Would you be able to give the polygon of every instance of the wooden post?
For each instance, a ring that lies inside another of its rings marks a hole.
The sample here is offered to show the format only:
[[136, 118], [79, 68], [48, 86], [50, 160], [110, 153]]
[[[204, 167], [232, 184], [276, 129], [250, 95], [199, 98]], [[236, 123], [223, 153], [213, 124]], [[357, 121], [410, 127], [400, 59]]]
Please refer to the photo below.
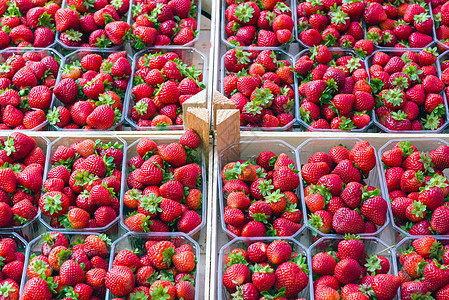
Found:
[[182, 104], [183, 112], [187, 112], [188, 109], [194, 107], [207, 108], [207, 104], [206, 89], [202, 90], [202, 91], [191, 97]]
[[222, 159], [225, 161], [235, 161], [239, 159], [240, 153], [239, 147], [240, 137], [240, 113], [238, 109], [221, 109], [217, 110], [216, 129], [216, 135], [215, 135], [217, 147], [217, 153], [220, 153], [230, 145], [235, 144], [238, 146], [229, 149], [223, 154]]
[[209, 155], [210, 131], [210, 113], [208, 109], [202, 108], [190, 107], [185, 111], [184, 124], [184, 129], [190, 128], [194, 129], [201, 138], [201, 146], [205, 154], [206, 162], [208, 161]]
[[217, 91], [213, 91], [213, 119], [216, 125], [217, 123], [217, 110], [222, 109], [235, 109], [236, 107], [233, 101], [232, 101], [221, 93]]

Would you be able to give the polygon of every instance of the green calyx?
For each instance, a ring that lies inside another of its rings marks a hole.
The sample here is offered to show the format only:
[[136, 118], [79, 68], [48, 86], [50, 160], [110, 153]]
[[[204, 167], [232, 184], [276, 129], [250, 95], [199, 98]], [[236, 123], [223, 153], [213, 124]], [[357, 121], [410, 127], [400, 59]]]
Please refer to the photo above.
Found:
[[229, 267], [235, 264], [243, 264], [247, 266], [249, 265], [249, 264], [244, 257], [241, 252], [231, 252], [233, 253], [229, 253], [228, 256], [229, 260], [227, 264], [227, 267]]
[[9, 294], [12, 293], [16, 292], [16, 288], [13, 287], [13, 283], [3, 282], [4, 283], [0, 284], [0, 296], [5, 299], [8, 299]]
[[257, 115], [261, 114], [263, 108], [254, 101], [251, 101], [247, 103], [244, 108], [246, 112], [246, 113], [254, 115], [254, 116]]
[[410, 64], [403, 68], [402, 72], [407, 75], [410, 79], [412, 81], [418, 81], [420, 80], [419, 75], [420, 75], [424, 72], [422, 70], [418, 70], [418, 68], [416, 65]]
[[235, 10], [235, 15], [238, 19], [238, 20], [243, 22], [246, 23], [250, 21], [253, 16], [255, 12], [254, 8], [247, 2], [246, 3], [238, 5]]
[[367, 262], [364, 266], [367, 268], [367, 272], [371, 273], [371, 275], [375, 275], [377, 270], [381, 270], [382, 269], [381, 262], [382, 264], [382, 259], [380, 258], [375, 254], [368, 257]]
[[256, 105], [264, 107], [269, 106], [271, 105], [273, 100], [274, 100], [274, 96], [271, 91], [271, 90], [263, 88], [256, 88], [254, 97], [253, 102], [255, 102]]
[[400, 75], [398, 76], [396, 76], [392, 82], [392, 85], [402, 90], [407, 89], [409, 86], [408, 78], [404, 76]]
[[45, 273], [49, 268], [49, 267], [48, 263], [42, 260], [38, 259], [36, 260], [34, 260], [31, 264], [31, 268], [36, 274], [41, 275]]
[[157, 212], [162, 212], [162, 210], [159, 206], [160, 202], [162, 201], [162, 197], [158, 197], [152, 193], [151, 193], [147, 196], [139, 196], [140, 200], [140, 202], [139, 206], [149, 213], [154, 214], [159, 213]]
[[265, 198], [265, 201], [268, 203], [276, 203], [282, 201], [283, 198], [285, 198], [285, 196], [278, 188], [277, 190], [273, 192], [268, 194]]
[[393, 88], [395, 89], [390, 89], [385, 92], [382, 96], [383, 99], [388, 103], [393, 105], [394, 106], [398, 106], [402, 104], [404, 100], [404, 98], [403, 100], [404, 94], [402, 90], [398, 88]]
[[441, 122], [440, 121], [440, 117], [432, 112], [433, 113], [428, 114], [426, 117], [421, 119], [421, 122], [425, 130], [435, 130], [439, 128]]
[[351, 73], [360, 68], [361, 68], [361, 61], [360, 59], [356, 57], [351, 57], [347, 62], [346, 67]]
[[272, 181], [271, 179], [269, 180], [260, 180], [259, 182], [259, 186], [258, 186], [260, 194], [264, 196], [267, 196], [274, 188], [273, 184], [272, 186]]
[[270, 265], [266, 265], [262, 266], [262, 265], [256, 263], [254, 266], [254, 268], [253, 272], [256, 273], [265, 273], [270, 274], [274, 272], [274, 270]]
[[349, 22], [350, 19], [347, 13], [344, 12], [340, 9], [338, 9], [338, 10], [332, 13], [332, 17], [331, 21], [332, 23], [337, 25], [340, 24], [344, 24], [348, 22]]
[[417, 218], [424, 218], [424, 213], [426, 210], [426, 205], [419, 201], [417, 201], [415, 200], [412, 204], [413, 208], [411, 212], [411, 214]]
[[430, 19], [430, 15], [426, 13], [420, 13], [422, 14], [414, 15], [414, 21], [417, 23], [421, 23], [426, 21]]
[[55, 214], [62, 210], [62, 203], [61, 198], [62, 198], [61, 194], [58, 194], [54, 196], [51, 196], [47, 194], [45, 197], [46, 198], [42, 201], [45, 203], [43, 207], [43, 209], [51, 215]]
[[69, 40], [78, 42], [81, 41], [82, 33], [73, 29], [70, 29], [65, 32], [66, 34], [66, 38]]
[[396, 112], [391, 112], [391, 116], [394, 120], [398, 121], [402, 121], [406, 119], [407, 118], [407, 114], [404, 111], [400, 110]]

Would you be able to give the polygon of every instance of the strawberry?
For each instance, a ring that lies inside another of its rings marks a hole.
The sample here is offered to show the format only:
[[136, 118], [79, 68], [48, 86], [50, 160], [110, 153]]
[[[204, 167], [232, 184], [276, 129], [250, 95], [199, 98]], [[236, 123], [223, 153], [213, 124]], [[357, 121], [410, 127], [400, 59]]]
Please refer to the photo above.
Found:
[[71, 9], [67, 8], [63, 8], [65, 9], [60, 9], [56, 12], [55, 16], [56, 26], [56, 30], [62, 32], [60, 31], [65, 31], [69, 29], [74, 29], [78, 26], [79, 22], [79, 18], [75, 11]]
[[105, 282], [106, 287], [110, 290], [113, 295], [120, 297], [125, 296], [131, 292], [134, 287], [135, 283], [135, 279], [132, 271], [128, 267], [122, 266], [116, 266], [107, 272]]
[[332, 226], [336, 231], [336, 232], [341, 234], [344, 233], [355, 233], [353, 234], [362, 233], [365, 231], [365, 226], [360, 214], [347, 208], [341, 208], [334, 214], [332, 222]]

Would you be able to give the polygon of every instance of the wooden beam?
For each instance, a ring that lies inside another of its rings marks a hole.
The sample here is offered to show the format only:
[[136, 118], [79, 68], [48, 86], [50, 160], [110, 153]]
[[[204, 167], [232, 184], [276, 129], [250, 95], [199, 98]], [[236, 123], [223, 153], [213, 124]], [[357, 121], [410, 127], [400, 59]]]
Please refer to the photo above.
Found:
[[210, 117], [209, 119], [210, 114], [209, 110], [205, 108], [190, 107], [185, 112], [184, 125], [185, 129], [190, 128], [194, 129], [201, 138], [201, 146], [205, 154], [206, 162], [208, 161], [209, 148], [210, 138]]
[[[240, 111], [237, 109], [221, 109], [217, 110], [216, 129], [216, 133], [215, 137], [217, 146], [217, 153], [220, 153], [229, 146], [233, 144], [239, 145], [240, 139]], [[239, 159], [240, 153], [239, 147], [238, 146], [231, 149], [227, 149], [225, 153], [223, 153], [222, 159], [225, 161], [235, 161]]]
[[217, 110], [220, 109], [234, 109], [236, 108], [235, 103], [221, 93], [217, 91], [213, 91], [213, 118], [214, 124], [216, 124], [217, 116]]
[[182, 106], [184, 114], [186, 113], [189, 108], [198, 107], [203, 108], [207, 108], [207, 98], [206, 89], [202, 90], [202, 91], [191, 97], [182, 104]]

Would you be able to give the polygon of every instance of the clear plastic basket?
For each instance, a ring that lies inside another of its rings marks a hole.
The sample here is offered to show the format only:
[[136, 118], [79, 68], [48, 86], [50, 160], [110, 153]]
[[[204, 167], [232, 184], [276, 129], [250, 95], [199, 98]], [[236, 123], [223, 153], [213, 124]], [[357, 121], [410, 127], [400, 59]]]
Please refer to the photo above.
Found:
[[[0, 63], [4, 63], [9, 57], [15, 54], [19, 54], [21, 55], [26, 52], [32, 52], [40, 54], [41, 57], [50, 56], [54, 57], [59, 63], [59, 69], [58, 74], [54, 74], [58, 82], [58, 80], [61, 68], [64, 62], [64, 58], [59, 52], [54, 49], [50, 48], [44, 48], [22, 47], [13, 47], [11, 48], [7, 48], [0, 51]], [[30, 131], [37, 131], [46, 130], [48, 123], [47, 119], [46, 121], [35, 127]], [[53, 107], [54, 97], [52, 99], [49, 110]]]
[[[299, 37], [300, 35], [297, 22], [298, 22], [298, 18], [297, 11], [298, 0], [293, 1], [295, 2], [294, 13], [293, 11], [295, 26], [294, 25], [295, 31], [295, 38], [296, 40], [302, 48], [308, 49], [309, 48], [313, 48], [313, 47], [305, 45]], [[367, 27], [362, 15], [361, 19], [359, 23], [360, 23], [364, 33], [364, 37], [366, 37]], [[346, 49], [344, 50], [348, 50], [350, 49]], [[301, 2], [303, 1], [298, 1]]]
[[[345, 239], [342, 237], [323, 237], [309, 247], [308, 252], [308, 262], [310, 271], [309, 275], [310, 285], [310, 299], [313, 300], [314, 298], [313, 274], [312, 269], [312, 259], [315, 254], [322, 252], [333, 251], [337, 251], [337, 248], [340, 241]], [[390, 269], [388, 274], [392, 274], [397, 275], [397, 268], [396, 261], [394, 258], [393, 249], [388, 245], [378, 238], [372, 237], [364, 237], [360, 240], [365, 244], [365, 253], [368, 255], [378, 254], [383, 256], [389, 260], [390, 264]], [[400, 299], [398, 295], [393, 299]]]
[[[309, 261], [308, 257], [307, 248], [293, 238], [289, 237], [278, 238], [268, 237], [264, 238], [260, 237], [258, 238], [238, 238], [234, 239], [226, 244], [221, 248], [219, 252], [218, 269], [218, 274], [217, 278], [218, 282], [218, 300], [230, 299], [230, 294], [227, 290], [223, 285], [222, 280], [224, 273], [224, 268], [226, 265], [226, 258], [229, 253], [234, 249], [240, 248], [245, 250], [252, 244], [258, 242], [262, 242], [268, 245], [272, 242], [278, 240], [283, 240], [289, 243], [292, 248], [292, 252], [304, 255]], [[311, 282], [309, 278], [308, 288], [307, 286], [298, 294], [298, 298], [311, 299], [310, 290]], [[309, 272], [310, 270], [310, 262], [308, 262]]]
[[[200, 246], [188, 236], [183, 233], [137, 233], [129, 232], [118, 239], [112, 244], [109, 262], [109, 269], [113, 268], [113, 262], [115, 257], [121, 250], [126, 249], [139, 250], [138, 255], [142, 255], [146, 254], [145, 243], [147, 241], [160, 241], [167, 240], [173, 243], [177, 247], [187, 243], [191, 248], [196, 257], [197, 263], [197, 268], [194, 275], [195, 277], [195, 300], [199, 300], [199, 291], [201, 283], [199, 279], [199, 275], [198, 266], [204, 262], [200, 261]], [[109, 300], [115, 298], [108, 289], [107, 291], [105, 299]]]
[[139, 127], [135, 121], [131, 117], [131, 111], [135, 104], [135, 100], [132, 94], [132, 91], [135, 72], [137, 71], [137, 63], [139, 58], [144, 55], [150, 53], [155, 53], [159, 52], [162, 53], [173, 52], [178, 55], [182, 62], [190, 66], [196, 66], [203, 74], [203, 82], [204, 84], [207, 77], [207, 59], [206, 55], [194, 48], [188, 47], [168, 46], [163, 48], [153, 47], [145, 49], [136, 53], [133, 58], [132, 73], [126, 96], [126, 107], [124, 107], [124, 113], [126, 109], [126, 122], [131, 126], [132, 130], [144, 131], [149, 130], [184, 130], [184, 125], [172, 125], [164, 127], [157, 127], [153, 126], [143, 127]]
[[[39, 221], [41, 212], [38, 206], [38, 210], [37, 215], [29, 222], [20, 226], [14, 226], [10, 227], [0, 228], [0, 234], [16, 233], [24, 239], [24, 240], [29, 241], [33, 239], [39, 228]], [[50, 153], [50, 141], [45, 137], [39, 134], [31, 136], [36, 142], [36, 147], [40, 147], [45, 155], [47, 160]], [[2, 134], [0, 132], [0, 137], [2, 137], [5, 141], [9, 135], [5, 135], [6, 132]], [[48, 169], [48, 165], [46, 162], [44, 169], [44, 174], [46, 174]]]
[[[333, 146], [342, 145], [350, 149], [362, 139], [356, 138], [311, 138], [302, 143], [296, 150], [300, 164], [300, 168], [307, 163], [310, 157], [317, 152], [324, 152], [328, 153]], [[376, 155], [376, 166], [369, 172], [369, 177], [364, 180], [365, 184], [377, 188], [381, 191], [381, 195], [388, 203], [388, 194], [385, 190], [381, 180], [381, 176], [382, 170], [380, 166], [380, 160]], [[356, 234], [362, 237], [378, 236], [389, 224], [389, 216], [387, 212], [385, 224], [381, 226], [377, 226], [377, 232], [366, 234]], [[304, 208], [309, 212], [305, 203], [304, 188], [306, 187], [305, 183], [302, 179], [301, 172], [299, 173], [300, 181], [301, 197]], [[334, 237], [339, 236], [336, 234], [324, 234], [317, 230], [309, 224], [307, 216], [305, 220], [308, 228], [316, 234], [326, 237]], [[376, 152], [376, 149], [373, 147]]]
[[[401, 141], [407, 140], [417, 147], [418, 151], [428, 152], [427, 151], [435, 150], [435, 149], [442, 145], [448, 145], [444, 140], [440, 139], [393, 139], [388, 142], [378, 150], [379, 162], [383, 165], [381, 158], [384, 152], [392, 149], [395, 144]], [[417, 236], [411, 235], [396, 224], [392, 211], [390, 198], [388, 196], [388, 191], [385, 176], [384, 168], [379, 168], [382, 170], [381, 173], [382, 184], [386, 193], [387, 197], [388, 209], [390, 216], [392, 226], [395, 230], [395, 237], [396, 241], [400, 241], [405, 237], [412, 238], [419, 237], [423, 236]], [[449, 168], [443, 171], [444, 175], [449, 178]], [[435, 235], [435, 237], [440, 237], [442, 236]]]
[[[297, 168], [299, 168], [299, 163], [295, 154], [294, 148], [285, 142], [278, 140], [255, 140], [253, 141], [242, 141], [238, 144], [233, 144], [224, 149], [223, 151], [218, 154], [218, 171], [216, 175], [218, 180], [218, 196], [220, 207], [220, 218], [222, 230], [225, 232], [229, 240], [236, 238], [238, 238], [235, 234], [228, 230], [224, 221], [224, 217], [225, 199], [222, 191], [224, 186], [221, 175], [221, 171], [226, 164], [230, 162], [225, 160], [226, 153], [240, 153], [239, 159], [255, 161], [259, 154], [263, 151], [271, 151], [277, 155], [284, 153], [292, 159], [296, 164]], [[300, 236], [306, 227], [304, 222], [305, 210], [304, 203], [298, 197], [298, 209], [302, 210], [303, 219], [301, 222], [302, 227], [297, 232], [294, 237]], [[294, 192], [299, 197], [299, 186]]]
[[[45, 233], [30, 241], [26, 249], [26, 252], [24, 266], [24, 271], [22, 275], [22, 279], [20, 289], [20, 294], [22, 294], [26, 282], [30, 279], [28, 275], [26, 270], [29, 263], [33, 254], [37, 255], [41, 255], [42, 253], [41, 249], [44, 242], [43, 236]], [[77, 239], [84, 239], [90, 235], [94, 235], [98, 236], [100, 233], [87, 232], [77, 233], [65, 231], [59, 231], [67, 238], [69, 246], [72, 243], [77, 241]], [[110, 246], [107, 245], [108, 251], [108, 255], [103, 258], [107, 261], [109, 260], [109, 255], [111, 251]]]
[[[197, 16], [196, 20], [197, 26], [196, 32], [197, 31], [196, 35], [194, 39], [188, 43], [183, 45], [172, 45], [154, 46], [160, 48], [161, 48], [161, 50], [165, 49], [169, 49], [171, 47], [193, 47], [199, 39], [199, 37], [201, 33], [201, 1], [199, 0], [193, 0], [193, 4], [197, 6]], [[132, 26], [134, 23], [132, 10], [134, 5], [136, 1], [134, 0], [129, 0], [130, 4], [129, 11], [127, 15], [127, 23], [131, 26], [131, 30], [132, 30]], [[132, 49], [136, 52], [132, 46], [130, 45]], [[143, 48], [148, 50], [148, 47]]]
[[[202, 205], [198, 212], [202, 220], [201, 224], [193, 230], [186, 235], [196, 240], [200, 239], [199, 238], [199, 233], [201, 229], [205, 226], [206, 222], [207, 207], [208, 203], [207, 194], [207, 183], [205, 159], [204, 154], [199, 155], [201, 156], [196, 156], [196, 160], [202, 160], [198, 163], [202, 169], [202, 185], [198, 188], [202, 193]], [[125, 221], [126, 217], [132, 210], [124, 205], [124, 196], [125, 192], [129, 190], [126, 180], [122, 184], [122, 192], [120, 202], [120, 223], [122, 227], [128, 231], [130, 231], [128, 227], [125, 225]], [[127, 147], [126, 152], [126, 157], [127, 159], [124, 164], [123, 174], [122, 178], [128, 178], [130, 173], [127, 164], [127, 160], [133, 157], [138, 155], [137, 152], [137, 146], [141, 139], [137, 140]], [[179, 142], [179, 138], [151, 138], [157, 145], [168, 144], [176, 142]], [[166, 235], [172, 233], [162, 233]]]
[[[67, 64], [71, 64], [77, 61], [80, 62], [83, 57], [89, 54], [99, 54], [104, 60], [111, 54], [119, 51], [109, 49], [87, 48], [76, 48], [79, 49], [64, 57], [64, 62], [61, 66], [60, 73], [57, 80], [56, 85], [62, 80], [62, 68]], [[106, 130], [110, 131], [119, 130], [121, 125], [124, 121], [125, 117], [124, 115], [126, 111], [126, 94], [129, 90], [131, 85], [131, 80], [129, 80], [127, 88], [124, 98], [120, 100], [122, 100], [123, 107], [122, 112], [121, 119], [109, 129]], [[51, 107], [62, 106], [67, 106], [63, 103], [53, 94], [53, 98]], [[87, 131], [84, 129], [69, 129], [61, 128], [55, 125], [51, 125], [53, 129], [59, 131]], [[133, 65], [133, 61], [132, 57], [128, 53], [127, 58], [131, 65]], [[102, 131], [104, 130], [90, 129], [88, 131]]]
[[[68, 46], [62, 43], [60, 39], [61, 32], [57, 31], [56, 30], [56, 35], [55, 39], [57, 43], [57, 46], [62, 47], [61, 52], [64, 52], [66, 55], [73, 51], [75, 51], [81, 49], [88, 49], [90, 48]], [[115, 45], [111, 47], [103, 48], [92, 48], [90, 49], [103, 50], [113, 50], [113, 52], [117, 52], [124, 49], [126, 42], [123, 42], [123, 43], [119, 45]], [[128, 23], [129, 24], [127, 21], [128, 17], [129, 11], [122, 16], [121, 16], [120, 20]], [[61, 6], [61, 8], [69, 8], [69, 6], [67, 2], [67, 0], [63, 0]], [[104, 29], [103, 27], [101, 28], [99, 26], [99, 29]], [[80, 14], [79, 11], [78, 14]], [[131, 0], [126, 0], [129, 1]]]
[[[306, 128], [307, 131], [320, 132], [355, 132], [359, 133], [366, 132], [369, 127], [373, 124], [373, 120], [372, 115], [370, 121], [368, 125], [362, 128], [358, 129], [345, 130], [333, 129], [320, 129], [311, 127], [308, 123], [302, 120], [300, 113], [300, 104], [299, 95], [297, 92], [296, 95], [297, 98], [296, 103], [297, 119], [300, 124], [301, 125]], [[358, 57], [356, 53], [352, 50], [341, 48], [336, 47], [332, 48], [329, 48], [333, 58], [337, 59], [344, 56], [351, 56]], [[311, 55], [310, 49], [306, 49], [297, 54], [294, 58], [294, 65], [303, 55]], [[369, 75], [367, 65], [365, 61], [363, 61], [365, 64], [365, 70]], [[298, 87], [299, 89], [300, 83], [298, 79]]]
[[[439, 128], [435, 130], [430, 130], [412, 131], [414, 130], [407, 131], [403, 131], [391, 130], [387, 128], [378, 121], [374, 109], [371, 117], [373, 121], [374, 119], [374, 124], [383, 132], [389, 133], [414, 134], [418, 133], [420, 134], [424, 134], [439, 133], [443, 131], [445, 127], [449, 124], [449, 113], [446, 95], [445, 95], [444, 91], [440, 94], [444, 100], [444, 104], [446, 112], [446, 116], [444, 117], [445, 123]], [[385, 48], [383, 49], [374, 51], [371, 55], [366, 58], [365, 63], [368, 69], [373, 65], [373, 59], [376, 52], [383, 52], [387, 54], [392, 57], [393, 56], [399, 56], [408, 51], [413, 51], [417, 53], [423, 49], [411, 48], [396, 49], [394, 48]], [[441, 79], [441, 74], [439, 65], [440, 64], [436, 63], [437, 77]], [[370, 83], [371, 81], [371, 75], [370, 78]], [[441, 56], [438, 57], [441, 59]]]
[[[228, 6], [226, 0], [221, 0], [221, 22], [220, 26], [221, 34], [221, 40], [224, 45], [228, 48], [236, 48], [237, 46], [227, 41], [226, 34], [227, 18], [226, 20], [225, 12]], [[296, 10], [295, 3], [294, 5], [295, 0], [285, 0], [287, 1], [283, 1], [286, 5], [290, 7], [292, 11], [292, 16], [291, 16], [294, 24], [292, 32], [292, 36], [296, 36], [297, 34], [296, 17]], [[276, 47], [261, 47], [259, 48], [266, 49], [273, 48], [280, 49], [285, 49], [289, 48], [290, 44], [286, 43], [287, 44], [282, 44]], [[258, 33], [258, 29], [260, 29], [257, 25], [257, 24], [253, 26], [255, 26]], [[235, 2], [238, 4], [241, 2]]]
[[[433, 41], [428, 44], [424, 47], [420, 48], [414, 48], [408, 49], [410, 48], [404, 48], [405, 50], [422, 49], [433, 46], [432, 44], [436, 41], [439, 41], [436, 39], [436, 35], [435, 26], [433, 26], [432, 32], [430, 36], [433, 38]], [[429, 7], [425, 8], [427, 12], [435, 25], [435, 22], [433, 16], [431, 7], [431, 3], [430, 2], [426, 5]], [[375, 45], [375, 49], [384, 51], [385, 50], [396, 50], [399, 48], [390, 47], [386, 47]], [[411, 1], [403, 1], [405, 2], [409, 2], [414, 3]], [[367, 31], [368, 30], [365, 30], [365, 36]], [[413, 32], [417, 32], [416, 30]]]
[[[47, 169], [44, 174], [44, 183], [47, 178], [48, 173], [51, 169], [51, 158], [56, 151], [59, 146], [64, 146], [68, 147], [73, 143], [87, 139], [97, 140], [98, 139], [105, 143], [111, 142], [113, 144], [117, 142], [123, 145], [122, 152], [123, 150], [123, 160], [121, 170], [122, 175], [121, 182], [122, 187], [119, 195], [118, 196], [120, 200], [123, 196], [124, 192], [124, 188], [126, 181], [125, 173], [126, 163], [126, 149], [127, 145], [126, 141], [119, 137], [115, 135], [86, 135], [83, 137], [75, 137], [71, 136], [65, 137], [61, 137], [57, 139], [51, 143], [47, 157], [47, 164], [46, 162]], [[75, 229], [70, 229], [70, 231], [75, 232], [98, 232], [105, 233], [109, 235], [117, 234], [118, 230], [118, 221], [120, 217], [119, 214], [115, 220], [106, 226], [102, 227], [93, 228]], [[44, 226], [47, 230], [56, 231], [68, 231], [64, 228], [55, 228], [51, 226], [50, 222], [50, 218], [41, 213], [40, 214], [39, 219]]]
[[[294, 76], [294, 80], [293, 89], [295, 93], [294, 102], [295, 102], [294, 109], [292, 113], [294, 118], [291, 122], [282, 127], [261, 127], [251, 128], [247, 126], [241, 126], [240, 129], [242, 131], [288, 131], [292, 129], [298, 118], [299, 113], [298, 96], [298, 84], [296, 76]], [[290, 62], [292, 67], [294, 66], [294, 60], [292, 55], [283, 50], [279, 48], [267, 47], [243, 47], [242, 50], [252, 52], [250, 53], [259, 52], [265, 50], [269, 50], [275, 53], [278, 60], [286, 60]], [[225, 76], [233, 72], [228, 72], [225, 68], [225, 60], [226, 52], [221, 58], [221, 67], [220, 86], [220, 90], [224, 95], [224, 90], [223, 83]]]

